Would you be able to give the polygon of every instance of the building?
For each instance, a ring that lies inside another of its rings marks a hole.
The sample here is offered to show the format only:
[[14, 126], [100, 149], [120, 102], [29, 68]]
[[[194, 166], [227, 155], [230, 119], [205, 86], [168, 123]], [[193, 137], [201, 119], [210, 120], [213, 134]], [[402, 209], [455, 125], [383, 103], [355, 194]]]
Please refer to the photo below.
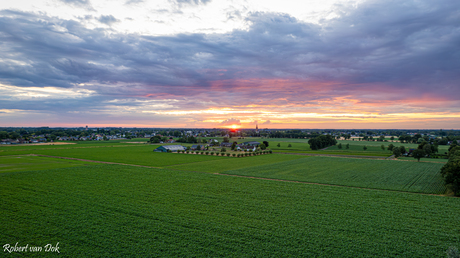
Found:
[[183, 146], [179, 145], [163, 145], [165, 146], [161, 146], [154, 150], [154, 152], [168, 152], [168, 150], [172, 152], [176, 152], [180, 150], [185, 150], [187, 149]]
[[256, 147], [260, 145], [262, 143], [260, 143], [256, 141], [247, 141], [249, 142], [245, 142], [241, 144], [251, 146], [256, 146]]
[[198, 148], [198, 146], [200, 146], [200, 150], [204, 150], [205, 148], [205, 146], [203, 145], [192, 145], [190, 149], [193, 150], [197, 150]]

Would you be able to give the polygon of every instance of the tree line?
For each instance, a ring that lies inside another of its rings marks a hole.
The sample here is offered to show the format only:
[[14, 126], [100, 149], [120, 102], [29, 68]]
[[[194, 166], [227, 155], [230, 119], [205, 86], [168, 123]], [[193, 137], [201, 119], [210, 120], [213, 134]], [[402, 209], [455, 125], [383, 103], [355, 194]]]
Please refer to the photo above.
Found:
[[448, 161], [441, 169], [441, 175], [443, 176], [446, 186], [451, 189], [456, 196], [460, 196], [460, 147], [456, 143], [449, 146], [448, 157]]
[[331, 135], [321, 135], [319, 136], [318, 136], [309, 140], [308, 143], [309, 144], [311, 149], [314, 150], [322, 149], [327, 147], [332, 146], [337, 144], [337, 140]]

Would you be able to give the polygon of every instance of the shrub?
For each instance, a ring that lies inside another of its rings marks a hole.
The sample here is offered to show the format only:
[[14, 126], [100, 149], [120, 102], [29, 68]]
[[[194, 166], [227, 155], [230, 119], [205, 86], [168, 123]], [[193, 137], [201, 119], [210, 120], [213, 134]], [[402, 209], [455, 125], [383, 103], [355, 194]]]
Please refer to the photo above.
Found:
[[214, 152], [210, 152], [210, 155], [214, 155]]
[[206, 151], [205, 154], [208, 155], [209, 155], [209, 151]]
[[231, 155], [234, 157], [237, 155], [234, 153]]
[[187, 149], [186, 153], [189, 154], [189, 151]]
[[228, 158], [231, 154], [229, 153], [227, 153]]
[[202, 156], [204, 153], [204, 151], [201, 151]]
[[269, 153], [272, 154], [272, 150], [269, 150]]

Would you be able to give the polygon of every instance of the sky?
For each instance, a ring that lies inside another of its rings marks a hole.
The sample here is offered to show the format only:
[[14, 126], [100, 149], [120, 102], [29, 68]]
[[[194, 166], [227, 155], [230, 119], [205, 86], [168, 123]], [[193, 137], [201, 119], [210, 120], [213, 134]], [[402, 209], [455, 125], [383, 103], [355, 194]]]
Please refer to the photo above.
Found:
[[149, 127], [180, 128], [227, 128], [231, 127], [283, 129], [287, 128], [312, 129], [460, 129], [460, 0], [311, 0], [301, 1], [233, 0], [227, 1], [203, 0], [16, 0], [0, 2], [0, 127], [34, 127], [39, 126], [62, 127]]

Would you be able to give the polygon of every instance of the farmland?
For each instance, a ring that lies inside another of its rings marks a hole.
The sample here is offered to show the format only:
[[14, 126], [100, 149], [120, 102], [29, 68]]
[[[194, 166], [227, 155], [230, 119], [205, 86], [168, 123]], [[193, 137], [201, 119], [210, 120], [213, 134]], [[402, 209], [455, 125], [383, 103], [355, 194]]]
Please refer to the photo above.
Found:
[[259, 177], [317, 183], [370, 188], [424, 193], [443, 194], [445, 190], [442, 178], [439, 173], [442, 164], [438, 163], [427, 163], [409, 162], [385, 160], [374, 160], [330, 157], [310, 157], [303, 159], [299, 159], [254, 167], [242, 169], [224, 171], [223, 173], [228, 174]]
[[122, 163], [159, 167], [194, 162], [217, 159], [224, 159], [227, 157], [220, 157], [200, 155], [173, 154], [163, 153], [154, 153], [153, 150], [159, 145], [132, 145], [108, 146], [93, 146], [81, 148], [79, 145], [72, 145], [76, 147], [39, 149], [28, 149], [17, 151], [0, 152], [0, 155], [36, 154], [83, 159], [99, 161]]
[[6, 173], [26, 171], [34, 170], [38, 170], [69, 167], [81, 166], [90, 164], [89, 162], [85, 162], [70, 160], [66, 160], [50, 158], [39, 157], [29, 156], [0, 156], [0, 173]]
[[61, 255], [69, 257], [84, 256], [182, 256], [253, 256], [257, 257], [278, 256], [402, 257], [443, 257], [446, 249], [460, 241], [458, 217], [454, 211], [459, 209], [459, 199], [435, 196], [270, 181], [206, 174], [112, 165], [66, 168], [18, 173], [0, 173], [0, 208], [3, 222], [0, 226], [2, 243], [41, 245], [59, 242]]
[[[0, 208], [3, 221], [0, 225], [0, 239], [2, 243], [40, 245], [59, 242], [61, 255], [68, 257], [88, 256], [182, 256], [243, 256], [264, 257], [268, 256], [413, 257], [443, 257], [448, 246], [458, 246], [460, 225], [454, 211], [460, 208], [459, 198], [425, 195], [445, 193], [445, 188], [439, 176], [440, 163], [276, 154], [237, 158], [185, 154], [152, 152], [158, 145], [136, 144], [124, 142], [86, 143], [56, 146], [11, 146], [0, 148]], [[56, 158], [28, 156], [34, 154], [128, 164], [124, 165], [110, 165]], [[232, 175], [325, 184], [321, 185], [238, 177]], [[293, 148], [303, 148], [307, 143], [292, 143]], [[327, 153], [320, 150], [312, 153]], [[136, 165], [151, 166], [146, 168]]]

